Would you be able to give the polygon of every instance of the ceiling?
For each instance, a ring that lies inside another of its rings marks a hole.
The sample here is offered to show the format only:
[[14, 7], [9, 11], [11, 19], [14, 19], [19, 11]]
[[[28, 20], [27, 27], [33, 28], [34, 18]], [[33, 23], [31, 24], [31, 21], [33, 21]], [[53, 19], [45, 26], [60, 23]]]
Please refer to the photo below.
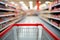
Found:
[[[18, 3], [21, 1], [25, 1], [23, 2], [27, 5], [25, 6], [29, 6], [29, 1], [33, 1], [33, 6], [37, 5], [36, 4], [36, 0], [9, 0], [9, 2], [13, 2], [11, 1]], [[54, 1], [52, 0], [39, 0], [42, 2], [40, 3], [45, 3], [45, 1]]]

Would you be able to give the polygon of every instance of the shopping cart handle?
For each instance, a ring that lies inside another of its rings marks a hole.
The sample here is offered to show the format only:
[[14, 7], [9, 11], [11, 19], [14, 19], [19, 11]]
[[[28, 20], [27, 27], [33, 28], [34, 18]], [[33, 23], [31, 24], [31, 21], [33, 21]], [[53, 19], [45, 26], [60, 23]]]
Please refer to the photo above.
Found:
[[10, 30], [14, 27], [17, 26], [18, 27], [23, 26], [28, 26], [26, 27], [30, 26], [28, 27], [33, 26], [39, 27], [37, 26], [42, 26], [43, 29], [50, 34], [50, 36], [54, 38], [54, 40], [60, 40], [60, 38], [54, 33], [45, 26], [43, 25], [45, 24], [40, 24], [42, 23], [38, 24], [15, 24], [11, 25], [6, 29], [0, 33], [0, 38], [1, 38]]
[[7, 27], [4, 31], [0, 32], [0, 38], [1, 38], [9, 31], [15, 26], [11, 25], [9, 27], [8, 25], [8, 29]]

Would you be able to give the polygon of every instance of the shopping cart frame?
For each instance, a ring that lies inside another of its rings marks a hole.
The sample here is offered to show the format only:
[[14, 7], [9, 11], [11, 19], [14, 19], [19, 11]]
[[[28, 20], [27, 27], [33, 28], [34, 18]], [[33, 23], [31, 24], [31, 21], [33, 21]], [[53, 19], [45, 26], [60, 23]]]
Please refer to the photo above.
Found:
[[33, 24], [26, 23], [28, 24], [15, 24], [11, 25], [3, 31], [0, 33], [0, 38], [1, 38], [10, 30], [14, 27], [17, 26], [17, 27], [24, 26], [28, 26], [26, 27], [31, 26], [38, 26], [36, 27], [40, 26], [46, 31], [47, 31], [54, 40], [60, 40], [60, 38], [54, 33], [45, 26], [42, 24], [40, 23], [38, 24], [39, 23], [35, 24], [31, 23]]

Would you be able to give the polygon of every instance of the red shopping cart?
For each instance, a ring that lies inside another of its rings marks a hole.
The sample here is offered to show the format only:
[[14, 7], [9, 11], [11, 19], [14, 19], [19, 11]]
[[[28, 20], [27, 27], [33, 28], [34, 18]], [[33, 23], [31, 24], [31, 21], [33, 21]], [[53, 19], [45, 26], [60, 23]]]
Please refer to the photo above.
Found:
[[0, 33], [0, 40], [60, 40], [60, 38], [57, 36], [50, 30], [45, 26], [42, 24], [14, 24], [10, 26], [6, 29]]

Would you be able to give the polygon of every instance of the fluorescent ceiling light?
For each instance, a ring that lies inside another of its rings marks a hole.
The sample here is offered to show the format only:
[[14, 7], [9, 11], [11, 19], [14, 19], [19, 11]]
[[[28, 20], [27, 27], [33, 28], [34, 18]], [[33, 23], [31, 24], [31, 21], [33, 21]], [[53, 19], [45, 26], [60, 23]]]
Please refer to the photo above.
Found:
[[15, 6], [18, 6], [18, 4], [15, 4]]
[[41, 1], [38, 2], [41, 3]]
[[21, 1], [18, 3], [22, 4], [25, 2]]
[[28, 11], [28, 7], [23, 3], [25, 2], [21, 1], [19, 2], [21, 6], [23, 9], [27, 9]]
[[10, 2], [12, 4], [16, 4], [14, 2]]
[[40, 7], [41, 10], [48, 8], [49, 7], [45, 4], [41, 4]]
[[44, 2], [47, 4], [52, 3], [49, 1]]
[[33, 8], [36, 10], [37, 10], [37, 5]]
[[34, 2], [30, 1], [29, 2], [30, 9], [33, 9], [33, 3]]

